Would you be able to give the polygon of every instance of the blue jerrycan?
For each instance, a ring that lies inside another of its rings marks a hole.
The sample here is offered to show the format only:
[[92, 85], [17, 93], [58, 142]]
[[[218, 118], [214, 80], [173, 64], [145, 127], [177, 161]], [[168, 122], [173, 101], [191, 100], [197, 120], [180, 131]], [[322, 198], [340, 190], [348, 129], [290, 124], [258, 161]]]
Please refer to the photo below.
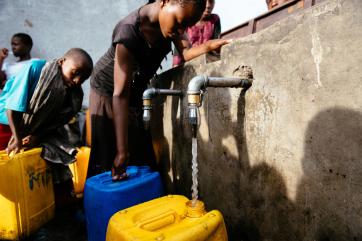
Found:
[[158, 172], [152, 171], [148, 166], [129, 166], [127, 169], [128, 179], [116, 182], [112, 182], [111, 173], [107, 172], [92, 177], [86, 180], [84, 195], [84, 206], [87, 225], [88, 241], [105, 241], [108, 222], [112, 215], [121, 210], [159, 197], [163, 195], [163, 189], [160, 176]]

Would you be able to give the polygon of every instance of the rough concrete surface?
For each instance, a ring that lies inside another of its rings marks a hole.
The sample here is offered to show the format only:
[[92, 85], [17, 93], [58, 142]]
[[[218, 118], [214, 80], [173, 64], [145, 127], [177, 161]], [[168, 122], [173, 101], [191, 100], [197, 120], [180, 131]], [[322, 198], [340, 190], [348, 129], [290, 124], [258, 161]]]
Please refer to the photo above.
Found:
[[[221, 60], [206, 65], [204, 55], [181, 68], [173, 69], [160, 76], [155, 87], [186, 89], [188, 81], [195, 75], [204, 74], [211, 76], [232, 76], [233, 70], [240, 65], [252, 66], [254, 73], [254, 84], [249, 90], [208, 88], [200, 111], [201, 119], [198, 135], [199, 186], [200, 196], [209, 210], [218, 209], [223, 213], [231, 240], [307, 240], [362, 240], [362, 51], [362, 0], [328, 0], [304, 12], [293, 15], [256, 34], [235, 41], [222, 49]], [[168, 97], [158, 99], [153, 114], [153, 135], [164, 181], [169, 192], [191, 196], [191, 132], [187, 122], [187, 98]]]

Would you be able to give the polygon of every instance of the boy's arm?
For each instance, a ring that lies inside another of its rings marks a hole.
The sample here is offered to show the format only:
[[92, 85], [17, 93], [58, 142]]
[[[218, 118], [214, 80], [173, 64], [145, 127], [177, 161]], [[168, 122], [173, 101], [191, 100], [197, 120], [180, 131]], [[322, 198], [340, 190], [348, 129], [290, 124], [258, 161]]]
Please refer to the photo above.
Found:
[[15, 154], [16, 153], [17, 153], [21, 150], [22, 146], [22, 140], [19, 131], [19, 125], [21, 121], [23, 112], [20, 112], [8, 109], [7, 111], [7, 115], [9, 123], [10, 128], [12, 133], [12, 139], [9, 143], [7, 148], [6, 149], [7, 153], [10, 154], [13, 150]]
[[188, 40], [186, 35], [184, 33], [184, 35], [177, 39], [173, 41], [181, 57], [184, 61], [188, 61], [199, 56], [208, 52], [211, 51], [219, 49], [220, 47], [231, 42], [233, 40], [219, 39], [210, 40], [201, 45], [194, 47], [189, 48], [191, 45]]
[[11, 142], [9, 142], [7, 150], [8, 154], [12, 151], [18, 152], [22, 147], [22, 137], [20, 131], [20, 125], [22, 122], [22, 116], [24, 112], [26, 112], [29, 99], [29, 89], [32, 83], [38, 79], [38, 75], [42, 69], [37, 67], [36, 63], [32, 63], [23, 67], [21, 71], [16, 75], [9, 90], [7, 98], [4, 107], [7, 111], [7, 115], [10, 128], [13, 136]]
[[2, 88], [4, 82], [5, 84], [6, 76], [6, 75], [4, 71], [2, 71], [3, 64], [5, 59], [8, 55], [8, 49], [5, 48], [1, 49], [0, 50], [0, 85], [1, 85], [0, 87]]
[[132, 74], [135, 66], [134, 59], [130, 52], [125, 46], [121, 44], [117, 44], [116, 47], [115, 59], [114, 68], [114, 90], [112, 102], [114, 123], [116, 140], [117, 154], [113, 163], [121, 165], [126, 161], [128, 149], [128, 116], [129, 104], [130, 84], [132, 80]]

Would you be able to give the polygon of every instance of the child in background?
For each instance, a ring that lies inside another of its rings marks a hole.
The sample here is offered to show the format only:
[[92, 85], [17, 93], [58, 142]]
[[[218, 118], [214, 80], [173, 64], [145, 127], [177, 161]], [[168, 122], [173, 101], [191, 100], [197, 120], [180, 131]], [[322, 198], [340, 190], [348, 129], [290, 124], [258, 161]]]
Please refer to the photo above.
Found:
[[279, 6], [289, 1], [290, 0], [266, 0], [266, 5], [267, 3], [268, 10], [270, 10]]
[[93, 66], [92, 59], [84, 50], [75, 48], [69, 50], [62, 58], [54, 60], [48, 63], [44, 60], [32, 60], [15, 76], [9, 79], [6, 83], [3, 91], [0, 95], [0, 122], [9, 125], [11, 129], [12, 135], [6, 150], [8, 154], [12, 152], [15, 153], [19, 152], [23, 147], [30, 148], [37, 146], [42, 146], [42, 158], [47, 161], [52, 173], [56, 206], [59, 208], [72, 201], [72, 192], [73, 188], [72, 179], [72, 175], [68, 165], [76, 160], [75, 156], [77, 152], [76, 147], [64, 134], [61, 130], [81, 109], [83, 97], [83, 92], [80, 85], [90, 76]]
[[[30, 52], [32, 48], [33, 43], [32, 39], [28, 34], [22, 33], [16, 33], [11, 39], [11, 43], [12, 51], [14, 56], [19, 58], [18, 62], [13, 63], [7, 62], [9, 53], [8, 49], [4, 48], [0, 49], [0, 93], [3, 88], [5, 84], [6, 80], [17, 74], [22, 68], [32, 60], [31, 57]], [[11, 136], [11, 131], [9, 126], [7, 125], [0, 124], [0, 150], [5, 149], [9, 140]]]
[[8, 79], [15, 75], [21, 70], [23, 66], [30, 62], [32, 59], [30, 54], [33, 44], [32, 38], [28, 34], [21, 33], [14, 34], [11, 40], [12, 54], [13, 52], [14, 57], [18, 57], [20, 59], [14, 63], [6, 63], [5, 60], [8, 56], [9, 52], [8, 49], [4, 48], [0, 49], [0, 84], [1, 82], [0, 88], [2, 89], [5, 83], [6, 79]]
[[16, 75], [9, 79], [6, 83], [2, 93], [0, 95], [0, 123], [10, 126], [12, 136], [7, 148], [8, 153], [12, 152], [17, 153], [23, 146], [27, 147], [31, 147], [47, 139], [52, 133], [57, 128], [67, 123], [80, 110], [83, 97], [83, 92], [80, 85], [90, 76], [93, 65], [91, 58], [83, 49], [70, 49], [62, 58], [53, 61], [46, 64], [45, 60], [32, 60]]
[[[221, 32], [221, 25], [219, 16], [216, 14], [212, 14], [213, 9], [215, 5], [215, 0], [207, 0], [206, 8], [200, 20], [193, 26], [187, 28], [186, 30], [187, 36], [190, 42], [192, 47], [201, 45], [211, 39], [219, 39]], [[183, 62], [176, 50], [173, 59], [173, 66], [177, 66]], [[214, 55], [218, 55], [217, 53], [213, 53]]]
[[131, 164], [155, 166], [154, 156], [150, 134], [143, 128], [142, 117], [142, 94], [150, 80], [156, 72], [162, 60], [171, 50], [171, 42], [173, 42], [178, 50], [182, 59], [186, 61], [212, 50], [218, 49], [223, 45], [229, 43], [229, 40], [212, 40], [191, 49], [190, 44], [184, 33], [185, 29], [199, 21], [206, 7], [206, 0], [160, 0], [143, 6], [130, 14], [118, 23], [114, 29], [110, 48], [96, 64], [91, 79], [90, 107], [92, 140], [90, 161], [88, 171], [88, 177], [112, 169], [112, 179], [116, 181], [121, 180], [127, 176], [125, 172], [128, 160]]

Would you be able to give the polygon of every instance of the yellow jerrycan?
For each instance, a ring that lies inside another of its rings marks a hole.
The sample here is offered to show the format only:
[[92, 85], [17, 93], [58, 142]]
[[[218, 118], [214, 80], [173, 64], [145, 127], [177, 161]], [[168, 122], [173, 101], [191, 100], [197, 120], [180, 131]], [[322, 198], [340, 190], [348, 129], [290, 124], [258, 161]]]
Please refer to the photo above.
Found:
[[53, 187], [51, 172], [48, 168], [45, 161], [40, 156], [41, 152], [41, 148], [35, 148], [30, 150], [21, 152], [11, 157], [8, 156], [5, 151], [0, 151], [0, 231], [0, 240], [18, 240], [28, 236], [54, 217], [54, 211], [55, 207]]
[[222, 215], [219, 211], [215, 210], [208, 212], [205, 211], [203, 202], [199, 201], [194, 203], [183, 196], [177, 195], [169, 195], [140, 204], [118, 212], [112, 216], [108, 224], [106, 240], [109, 241], [164, 241], [228, 241], [226, 229]]
[[83, 197], [84, 187], [87, 175], [90, 153], [90, 149], [91, 148], [83, 146], [85, 147], [80, 147], [76, 156], [76, 161], [73, 163], [69, 165], [69, 167], [72, 173], [73, 177], [74, 192], [77, 198], [79, 198]]
[[86, 112], [85, 130], [86, 132], [86, 144], [87, 146], [91, 146], [91, 115], [89, 109]]

